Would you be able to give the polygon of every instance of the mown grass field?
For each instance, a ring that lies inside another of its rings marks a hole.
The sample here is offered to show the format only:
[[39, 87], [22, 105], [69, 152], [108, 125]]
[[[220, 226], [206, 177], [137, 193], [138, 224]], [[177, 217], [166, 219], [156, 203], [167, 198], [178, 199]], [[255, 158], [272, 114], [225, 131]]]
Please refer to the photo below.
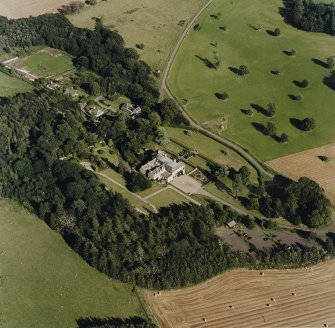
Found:
[[[133, 48], [138, 44], [144, 43], [144, 50], [138, 50], [142, 59], [148, 63], [154, 70], [158, 69], [162, 70], [179, 36], [192, 16], [208, 1], [204, 0], [172, 0], [168, 1], [162, 0], [141, 0], [140, 2], [136, 0], [110, 0], [98, 3], [97, 5], [86, 8], [80, 15], [67, 16], [75, 26], [93, 28], [95, 23], [92, 17], [97, 17], [102, 18], [104, 24], [110, 28], [119, 32], [125, 40], [127, 46]], [[184, 25], [181, 21], [185, 21]]]
[[[267, 160], [326, 144], [335, 140], [333, 106], [335, 102], [335, 92], [323, 84], [323, 78], [329, 74], [329, 69], [322, 66], [328, 56], [335, 55], [334, 51], [335, 39], [329, 35], [300, 31], [286, 24], [279, 13], [279, 9], [284, 4], [279, 0], [264, 1], [258, 0], [252, 1], [242, 0], [240, 1], [215, 1], [197, 22], [201, 27], [200, 31], [191, 30], [178, 55], [172, 70], [169, 82], [172, 89], [179, 98], [188, 100], [187, 109], [198, 121], [211, 125], [223, 115], [227, 121], [227, 127], [222, 134], [244, 146], [261, 160]], [[257, 130], [253, 124], [266, 124], [273, 121], [277, 128], [277, 134], [286, 133], [289, 137], [288, 144], [281, 144]], [[306, 117], [313, 117], [316, 121], [317, 127], [315, 131], [310, 133], [301, 132], [290, 123], [291, 118], [301, 119]], [[253, 104], [266, 108], [268, 103], [276, 103], [277, 111], [274, 118], [268, 118], [256, 109], [251, 117], [243, 114], [242, 110], [250, 109]], [[214, 61], [214, 50], [218, 53], [221, 60], [221, 68], [217, 70], [207, 67], [205, 60]], [[237, 75], [228, 68], [237, 68], [241, 65], [246, 65], [251, 73], [243, 77]], [[305, 89], [298, 87], [293, 82], [307, 79], [311, 85]], [[227, 91], [230, 98], [227, 102], [218, 99], [214, 94]], [[271, 36], [269, 32], [278, 27], [282, 34], [278, 37]], [[292, 100], [289, 95], [302, 94], [302, 101]], [[287, 56], [284, 51], [296, 50], [296, 56]], [[222, 13], [221, 19], [214, 19], [210, 15]], [[270, 70], [279, 70], [281, 75], [273, 75]], [[227, 31], [221, 30], [219, 26], [227, 26]], [[255, 30], [256, 25], [261, 30]]]
[[0, 96], [10, 96], [14, 95], [18, 93], [31, 91], [34, 87], [32, 85], [24, 81], [14, 77], [12, 77], [4, 73], [0, 72]]
[[[254, 182], [258, 181], [257, 180], [257, 173], [254, 168], [235, 152], [231, 151], [226, 147], [221, 144], [202, 134], [197, 132], [192, 132], [192, 136], [187, 136], [185, 133], [185, 129], [169, 127], [165, 127], [168, 134], [171, 139], [187, 147], [191, 150], [197, 150], [199, 154], [204, 156], [215, 163], [229, 166], [237, 170], [243, 166], [247, 166], [250, 170], [252, 175], [250, 179]], [[206, 160], [198, 157], [188, 159], [193, 163], [204, 169], [209, 169], [208, 165]], [[224, 154], [224, 151], [227, 151], [227, 155]], [[165, 147], [169, 148], [170, 144]], [[207, 167], [202, 167], [205, 165]]]
[[72, 62], [72, 58], [67, 55], [63, 54], [59, 56], [53, 56], [46, 52], [41, 51], [32, 55], [18, 60], [14, 62], [14, 66], [18, 68], [27, 70], [32, 74], [38, 77], [47, 77], [59, 74], [74, 69]]
[[101, 318], [114, 317], [144, 316], [145, 314], [136, 294], [132, 292], [132, 286], [111, 279], [92, 268], [67, 246], [63, 239], [56, 233], [52, 231], [39, 219], [25, 210], [16, 203], [8, 200], [0, 200], [0, 308], [0, 327], [13, 328], [21, 327], [28, 328], [65, 328], [77, 327], [76, 320], [80, 318], [95, 317]]
[[166, 189], [155, 195], [149, 198], [148, 201], [149, 201], [158, 208], [162, 207], [166, 207], [175, 204], [189, 203], [190, 201], [185, 197], [181, 194], [174, 190], [169, 188], [166, 188]]

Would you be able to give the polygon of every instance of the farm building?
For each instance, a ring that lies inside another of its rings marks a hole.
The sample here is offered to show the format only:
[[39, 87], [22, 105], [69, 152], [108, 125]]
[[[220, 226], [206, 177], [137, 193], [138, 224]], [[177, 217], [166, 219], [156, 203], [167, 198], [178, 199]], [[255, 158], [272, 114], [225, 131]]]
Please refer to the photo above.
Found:
[[147, 163], [140, 168], [140, 172], [148, 177], [149, 179], [169, 183], [179, 176], [185, 174], [185, 166], [183, 162], [178, 162], [170, 158], [162, 151], [157, 151], [154, 156], [152, 160]]
[[96, 117], [97, 118], [105, 114], [105, 112], [100, 109], [95, 107], [94, 105], [92, 108], [91, 106], [88, 110], [88, 113], [92, 116]]
[[230, 229], [232, 229], [237, 225], [236, 221], [232, 220], [228, 222], [227, 225]]
[[131, 115], [131, 116], [135, 116], [141, 113], [142, 110], [141, 107], [132, 104], [126, 103], [121, 106], [121, 110]]
[[76, 90], [72, 87], [70, 88], [66, 88], [66, 91], [65, 89], [64, 94], [73, 98], [78, 97], [79, 95]]

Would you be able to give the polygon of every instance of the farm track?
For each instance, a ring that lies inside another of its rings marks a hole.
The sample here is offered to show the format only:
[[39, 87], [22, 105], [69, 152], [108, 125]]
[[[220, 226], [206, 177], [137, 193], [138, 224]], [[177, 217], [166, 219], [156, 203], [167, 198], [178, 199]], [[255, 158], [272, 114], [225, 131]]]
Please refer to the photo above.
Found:
[[[148, 292], [147, 297], [150, 307], [161, 327], [271, 327], [321, 327], [326, 323], [331, 327], [335, 325], [335, 287], [333, 283], [335, 276], [335, 261], [330, 261], [309, 269], [287, 270], [264, 270], [265, 275], [261, 276], [258, 271], [236, 270], [224, 274], [200, 285], [182, 290], [161, 292], [158, 297]], [[206, 323], [202, 319], [206, 317]], [[231, 304], [234, 308], [230, 308]]]
[[186, 28], [179, 39], [174, 49], [171, 54], [163, 74], [161, 88], [161, 95], [164, 90], [169, 97], [177, 102], [178, 106], [182, 113], [185, 118], [189, 121], [191, 126], [198, 131], [231, 149], [236, 152], [241, 156], [249, 163], [254, 167], [259, 174], [273, 179], [274, 175], [268, 171], [261, 165], [257, 159], [245, 150], [240, 146], [228, 139], [218, 135], [208, 130], [201, 125], [197, 123], [180, 102], [178, 98], [174, 95], [169, 86], [168, 82], [168, 78], [172, 67], [178, 53], [180, 49], [190, 30], [195, 22], [202, 14], [215, 0], [211, 0], [200, 9], [200, 10], [191, 20], [188, 24]]

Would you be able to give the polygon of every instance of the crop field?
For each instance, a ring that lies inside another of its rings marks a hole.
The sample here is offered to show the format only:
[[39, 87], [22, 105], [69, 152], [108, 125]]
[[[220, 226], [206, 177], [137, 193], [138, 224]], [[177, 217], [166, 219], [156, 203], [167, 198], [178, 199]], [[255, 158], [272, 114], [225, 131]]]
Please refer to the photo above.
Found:
[[12, 77], [4, 73], [0, 72], [0, 96], [11, 96], [21, 92], [27, 92], [32, 90], [33, 86], [30, 84], [24, 81], [14, 77]]
[[152, 292], [147, 292], [147, 298], [153, 313], [162, 328], [208, 327], [279, 327], [333, 327], [335, 323], [335, 313], [334, 309], [335, 295], [335, 287], [333, 282], [335, 278], [335, 261], [331, 261], [308, 269], [288, 270], [265, 270], [262, 276], [259, 271], [236, 270], [229, 272], [197, 286], [181, 290], [167, 291], [154, 296]]
[[[266, 164], [276, 171], [295, 180], [299, 179], [301, 177], [305, 176], [317, 182], [325, 191], [330, 200], [335, 204], [335, 143], [290, 155], [269, 161]], [[319, 156], [325, 156], [329, 159], [322, 161]]]
[[51, 13], [55, 12], [63, 5], [73, 2], [73, 0], [13, 0], [8, 1], [6, 0], [0, 0], [0, 11], [1, 15], [10, 18], [16, 18], [33, 16], [37, 16], [46, 13]]
[[[335, 92], [323, 83], [323, 79], [330, 72], [325, 63], [327, 58], [334, 55], [334, 38], [325, 34], [304, 32], [296, 29], [285, 23], [278, 10], [283, 5], [281, 0], [261, 1], [240, 0], [242, 1], [215, 1], [196, 22], [201, 27], [198, 31], [191, 29], [180, 51], [172, 68], [169, 84], [176, 96], [183, 100], [189, 113], [198, 121], [213, 130], [220, 128], [217, 132], [237, 142], [261, 160], [268, 160], [327, 144], [335, 141], [333, 106], [335, 102]], [[289, 139], [288, 143], [282, 144], [274, 138], [265, 135], [259, 130], [269, 122], [276, 124], [276, 136], [286, 133]], [[309, 133], [300, 131], [294, 125], [294, 121], [310, 116], [316, 120], [316, 130]], [[277, 110], [273, 118], [269, 118], [266, 114], [268, 103], [275, 103]], [[243, 76], [237, 75], [237, 70], [242, 64], [247, 66], [249, 74]], [[229, 97], [228, 101], [219, 100], [219, 95], [226, 91]], [[271, 35], [275, 28], [279, 28], [281, 33], [278, 37]], [[299, 83], [305, 79], [309, 81], [308, 87], [304, 88]], [[217, 70], [212, 66], [218, 58], [221, 66]], [[295, 95], [300, 95], [302, 100], [293, 100]], [[251, 116], [245, 114], [250, 108]], [[295, 55], [290, 55], [291, 50], [295, 50]]]
[[111, 279], [92, 268], [70, 249], [59, 235], [51, 230], [39, 219], [25, 210], [16, 203], [6, 200], [0, 200], [0, 222], [1, 226], [0, 235], [0, 326], [8, 328], [20, 327], [31, 328], [49, 328], [77, 327], [76, 320], [80, 318], [97, 317], [99, 318], [141, 316], [145, 315], [136, 294], [131, 291], [132, 286]]
[[148, 63], [154, 70], [158, 69], [163, 70], [169, 55], [173, 48], [179, 36], [191, 18], [207, 1], [205, 0], [172, 0], [168, 1], [162, 0], [125, 0], [121, 1], [117, 0], [109, 0], [87, 8], [80, 15], [67, 16], [75, 26], [94, 28], [94, 22], [91, 17], [97, 17], [102, 18], [104, 24], [110, 28], [119, 32], [125, 40], [127, 46], [133, 48], [138, 44], [144, 44], [144, 49], [138, 51], [142, 59]]
[[72, 63], [71, 57], [60, 52], [54, 49], [50, 49], [46, 49], [38, 52], [30, 56], [16, 60], [12, 64], [14, 67], [26, 70], [30, 73], [38, 77], [48, 77], [66, 72], [75, 68]]

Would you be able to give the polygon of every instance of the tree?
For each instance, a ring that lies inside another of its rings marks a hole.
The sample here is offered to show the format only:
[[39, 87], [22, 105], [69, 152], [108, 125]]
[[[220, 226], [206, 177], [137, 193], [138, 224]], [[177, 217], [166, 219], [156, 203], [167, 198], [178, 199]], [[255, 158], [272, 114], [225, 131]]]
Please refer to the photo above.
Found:
[[256, 225], [254, 219], [253, 219], [249, 216], [245, 216], [243, 220], [243, 223], [248, 229], [252, 229], [251, 230], [255, 228]]
[[296, 52], [293, 48], [289, 53], [290, 56], [295, 56], [296, 54]]
[[249, 183], [250, 179], [251, 172], [250, 171], [248, 167], [244, 166], [242, 166], [239, 170], [238, 172], [241, 177], [243, 185], [247, 185]]
[[264, 134], [270, 136], [274, 136], [276, 133], [276, 127], [274, 123], [270, 122], [268, 122], [266, 126], [264, 128]]
[[284, 133], [282, 133], [279, 138], [279, 142], [282, 143], [287, 143], [288, 141], [288, 135]]
[[315, 120], [312, 118], [307, 118], [303, 119], [300, 123], [300, 129], [304, 131], [311, 131], [315, 129], [316, 125]]
[[127, 187], [130, 191], [135, 192], [146, 190], [152, 186], [152, 182], [145, 177], [145, 176], [140, 173], [136, 172], [133, 172], [129, 174], [126, 174]]
[[249, 74], [249, 71], [247, 66], [245, 65], [241, 65], [239, 68], [239, 75], [243, 76]]
[[276, 28], [273, 33], [275, 37], [276, 36], [278, 36], [282, 33], [281, 32], [279, 28]]
[[300, 84], [301, 87], [304, 88], [308, 87], [309, 85], [309, 84], [308, 80], [304, 79], [306, 80], [302, 80]]
[[335, 58], [333, 57], [328, 57], [327, 60], [327, 64], [329, 69], [333, 69], [335, 65]]
[[67, 15], [76, 14], [80, 13], [84, 8], [85, 6], [83, 2], [79, 1], [75, 1], [67, 5], [63, 5], [60, 10], [63, 13]]
[[159, 127], [156, 132], [154, 139], [154, 141], [158, 143], [160, 145], [165, 145], [170, 142], [170, 140], [167, 132], [165, 128], [161, 127]]
[[241, 175], [238, 173], [234, 175], [233, 179], [232, 188], [235, 194], [235, 198], [237, 198], [239, 191], [240, 193], [243, 189], [243, 184]]
[[273, 117], [275, 115], [276, 111], [276, 107], [274, 103], [269, 103], [268, 105], [267, 114], [269, 117]]

